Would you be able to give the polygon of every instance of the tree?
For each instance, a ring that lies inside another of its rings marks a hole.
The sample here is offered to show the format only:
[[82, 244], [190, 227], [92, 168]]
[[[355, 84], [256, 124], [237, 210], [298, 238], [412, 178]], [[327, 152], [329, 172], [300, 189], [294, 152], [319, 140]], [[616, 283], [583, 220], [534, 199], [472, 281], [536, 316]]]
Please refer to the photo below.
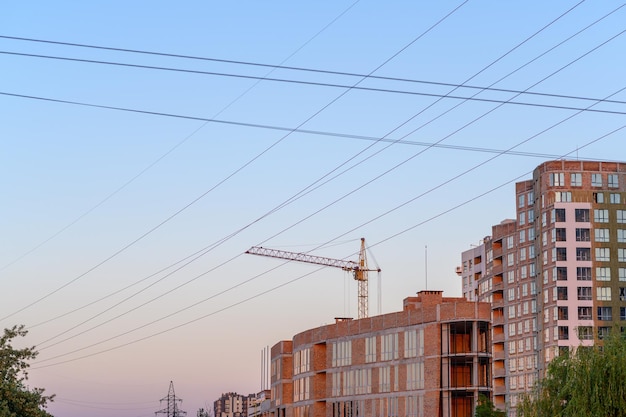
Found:
[[522, 417], [551, 416], [574, 417], [626, 417], [626, 347], [626, 342], [620, 328], [616, 326], [601, 345], [590, 347], [579, 347], [573, 352], [567, 352], [552, 360], [548, 366], [546, 374], [532, 392], [522, 397], [517, 414]]
[[492, 401], [487, 397], [481, 394], [480, 393], [478, 401], [475, 412], [475, 417], [506, 417], [506, 412], [496, 409]]
[[0, 417], [52, 417], [45, 410], [47, 403], [53, 400], [53, 396], [43, 396], [44, 389], [38, 388], [29, 388], [26, 384], [28, 377], [27, 369], [29, 366], [28, 362], [36, 357], [38, 353], [34, 347], [18, 349], [14, 348], [10, 342], [17, 337], [24, 337], [27, 333], [23, 325], [15, 326], [10, 329], [5, 329], [4, 334], [0, 339]]

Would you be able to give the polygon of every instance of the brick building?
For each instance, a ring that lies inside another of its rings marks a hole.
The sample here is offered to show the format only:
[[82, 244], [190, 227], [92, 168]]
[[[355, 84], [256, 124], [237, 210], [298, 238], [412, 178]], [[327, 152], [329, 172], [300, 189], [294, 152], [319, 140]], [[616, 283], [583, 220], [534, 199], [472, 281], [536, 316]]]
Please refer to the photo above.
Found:
[[546, 364], [562, 350], [595, 343], [602, 339], [615, 324], [624, 325], [626, 312], [626, 163], [558, 160], [541, 164], [534, 171], [532, 180], [516, 183], [516, 220], [508, 220], [492, 227], [492, 235], [484, 239], [480, 248], [472, 248], [462, 254], [462, 270], [464, 296], [492, 303], [494, 402], [498, 408], [508, 408], [509, 416], [514, 416], [519, 394], [527, 391], [544, 375]]
[[414, 416], [473, 417], [478, 394], [491, 395], [491, 375], [490, 304], [470, 302], [462, 298], [447, 298], [439, 291], [421, 291], [418, 296], [404, 299], [402, 311], [357, 320], [337, 318], [333, 324], [311, 329], [295, 335], [291, 341], [281, 341], [271, 348], [271, 414], [276, 417], [338, 417]]

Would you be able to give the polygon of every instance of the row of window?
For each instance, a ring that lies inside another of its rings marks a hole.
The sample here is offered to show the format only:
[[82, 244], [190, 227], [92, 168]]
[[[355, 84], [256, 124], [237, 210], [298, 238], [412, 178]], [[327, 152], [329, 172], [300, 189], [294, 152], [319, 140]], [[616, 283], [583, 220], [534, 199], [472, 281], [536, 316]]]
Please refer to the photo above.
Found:
[[[610, 229], [604, 228], [594, 228], [594, 242], [610, 242]], [[552, 242], [556, 242], [567, 241], [567, 230], [564, 228], [555, 228], [551, 230]], [[575, 228], [575, 235], [576, 241], [590, 241], [591, 235], [591, 230], [587, 228]], [[626, 229], [615, 229], [616, 233], [614, 239], [619, 243], [626, 243]]]
[[[392, 333], [384, 335], [365, 337], [365, 359], [366, 363], [394, 360], [399, 358], [399, 333]], [[403, 357], [408, 358], [424, 356], [424, 332], [423, 328], [404, 331], [404, 346]], [[338, 341], [332, 344], [332, 366], [335, 367], [352, 365], [352, 340]], [[306, 348], [294, 354], [294, 375], [297, 368], [301, 372], [308, 372], [308, 364], [310, 357], [310, 353]], [[380, 338], [380, 359], [377, 358], [377, 342]], [[307, 366], [306, 371], [302, 366], [303, 360], [306, 360]], [[297, 355], [306, 356], [296, 359]]]
[[[566, 247], [557, 247], [553, 249], [552, 247], [550, 260], [553, 262], [563, 261], [567, 261], [568, 257], [568, 252]], [[595, 256], [595, 261], [604, 262], [611, 262], [611, 249], [607, 247], [601, 247], [594, 250]], [[575, 248], [575, 259], [578, 261], [592, 261], [591, 252], [591, 248]], [[617, 258], [618, 262], [626, 262], [626, 248], [617, 248]], [[547, 264], [549, 260], [547, 255], [547, 251], [544, 251], [544, 256], [543, 263]]]
[[[611, 281], [611, 267], [595, 267], [595, 277], [597, 281]], [[592, 267], [576, 267], [576, 279], [579, 281], [588, 281], [592, 280]], [[568, 279], [568, 267], [555, 267], [553, 270], [553, 280], [564, 281]], [[619, 267], [617, 276], [619, 281], [626, 281], [626, 268], [622, 267]], [[546, 279], [544, 283], [548, 283]]]
[[[408, 417], [424, 417], [424, 398], [423, 394], [413, 394], [406, 396], [387, 397], [364, 400], [332, 401], [332, 417], [397, 417], [401, 415]], [[310, 417], [309, 405], [308, 406], [294, 407], [294, 417]], [[471, 406], [467, 408], [471, 411]], [[400, 409], [403, 405], [404, 410]]]
[[[593, 306], [576, 306], [578, 320], [593, 320]], [[565, 306], [559, 306], [554, 309], [554, 320], [569, 320], [569, 307]], [[612, 307], [596, 307], [598, 320], [612, 320]], [[620, 320], [626, 320], [626, 307], [620, 307]], [[623, 288], [620, 288], [620, 299], [626, 302], [626, 293]], [[544, 317], [545, 321], [547, 322], [549, 318], [547, 313]]]
[[[582, 340], [594, 340], [593, 326], [576, 326], [575, 330], [579, 339]], [[569, 340], [569, 326], [559, 326], [554, 333], [554, 340]], [[611, 330], [611, 326], [598, 326], [596, 331], [598, 339], [602, 339], [608, 336]], [[621, 317], [620, 320], [626, 320], [626, 311], [621, 310], [625, 308], [620, 308], [620, 313]], [[545, 338], [547, 342], [549, 339], [549, 328], [544, 330], [546, 333]], [[611, 311], [602, 313], [605, 314], [611, 315]], [[602, 320], [612, 320], [610, 319], [599, 319]], [[611, 307], [605, 307], [609, 309]]]
[[[566, 186], [565, 179], [566, 178], [565, 173], [561, 172], [549, 173], [549, 186]], [[591, 186], [596, 187], [601, 187], [605, 184], [603, 174], [599, 173], [591, 173]], [[582, 187], [582, 173], [570, 173], [569, 178], [570, 181], [569, 186], [574, 187]], [[606, 183], [609, 188], [619, 188], [619, 178], [618, 174], [606, 174]]]
[[[377, 372], [379, 382], [377, 392], [382, 393], [403, 390], [411, 390], [424, 389], [424, 363], [420, 361], [406, 364], [406, 378], [404, 382], [404, 388], [399, 385], [399, 366], [387, 366], [375, 368], [358, 369], [332, 373], [332, 385], [331, 390], [332, 396], [344, 396], [364, 394], [370, 394], [373, 392], [372, 383], [372, 375], [373, 369]], [[302, 397], [302, 390], [308, 390], [308, 378], [301, 378], [294, 381], [294, 400], [296, 397], [296, 392], [298, 392], [298, 398]]]
[[[594, 216], [592, 221], [599, 223], [608, 223], [610, 219], [609, 216], [609, 209], [594, 209], [593, 212]], [[590, 209], [578, 208], [574, 210], [575, 222], [590, 222]], [[552, 209], [550, 218], [553, 223], [566, 222], [566, 210], [563, 208]], [[619, 209], [615, 210], [615, 221], [618, 223], [626, 223], [626, 210]], [[542, 213], [542, 226], [546, 227], [548, 223], [548, 211]]]
[[[612, 291], [611, 287], [596, 287], [596, 299], [599, 301], [612, 301]], [[592, 300], [592, 287], [577, 287], [577, 300]], [[560, 301], [568, 300], [568, 287], [556, 287], [556, 291], [553, 295], [553, 300], [562, 300]], [[626, 287], [619, 287], [619, 301], [626, 301]], [[549, 299], [549, 288], [544, 291], [544, 303], [548, 303]]]

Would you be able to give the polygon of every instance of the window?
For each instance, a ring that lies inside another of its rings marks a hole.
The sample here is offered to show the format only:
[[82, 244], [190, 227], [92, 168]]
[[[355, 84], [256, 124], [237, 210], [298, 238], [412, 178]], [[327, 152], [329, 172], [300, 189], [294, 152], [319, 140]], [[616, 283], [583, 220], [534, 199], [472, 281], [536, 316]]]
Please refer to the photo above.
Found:
[[603, 339], [609, 336], [611, 328], [610, 327], [600, 326], [602, 327], [598, 327], [597, 332], [598, 330], [598, 337], [599, 339]]
[[558, 339], [561, 340], [568, 340], [569, 338], [569, 330], [568, 326], [558, 326]]
[[619, 297], [620, 301], [626, 301], [626, 288], [624, 287], [619, 287]]
[[624, 229], [617, 229], [617, 242], [620, 243], [626, 243], [626, 230]]
[[619, 186], [618, 175], [616, 174], [608, 174], [607, 177], [608, 186], [611, 188], [618, 188]]
[[344, 366], [351, 365], [351, 341], [342, 341], [333, 343], [332, 362], [332, 367], [339, 366]]
[[578, 335], [580, 340], [592, 340], [593, 338], [593, 328], [590, 326], [579, 326], [578, 329]]
[[565, 248], [555, 248], [556, 250], [556, 260], [559, 261], [566, 261], [567, 259], [567, 249]]
[[515, 288], [509, 288], [508, 291], [508, 301], [514, 301], [515, 299]]
[[613, 204], [620, 204], [621, 202], [621, 198], [620, 194], [615, 193], [611, 193], [610, 196], [610, 203]]
[[622, 320], [622, 321], [626, 320], [626, 308], [624, 307], [620, 307], [620, 320]]
[[597, 301], [611, 301], [611, 287], [597, 287], [596, 290]]
[[523, 195], [519, 195], [518, 198], [518, 207], [520, 208], [524, 207], [525, 201], [525, 196]]
[[598, 320], [603, 321], [611, 321], [612, 319], [612, 307], [597, 307], [597, 315]]
[[610, 261], [610, 252], [609, 248], [595, 248], [595, 253], [596, 261], [606, 261], [606, 262]]
[[525, 261], [526, 259], [526, 252], [527, 254], [526, 248], [520, 248], [519, 253], [519, 260], [521, 261]]
[[576, 248], [576, 260], [579, 261], [589, 261], [591, 260], [590, 249], [591, 248]]
[[590, 220], [590, 213], [589, 209], [575, 209], [575, 221], [578, 222], [589, 222]]
[[556, 231], [555, 234], [556, 241], [566, 241], [566, 229], [564, 228], [555, 228], [557, 229], [552, 229]]
[[618, 262], [626, 262], [626, 249], [624, 248], [619, 248], [617, 249], [618, 255]]
[[568, 307], [560, 306], [558, 308], [558, 320], [568, 320]]
[[398, 334], [396, 333], [381, 336], [381, 360], [384, 361], [396, 359], [398, 358]]
[[577, 280], [582, 281], [590, 281], [592, 278], [591, 267], [577, 267]]
[[507, 256], [507, 265], [509, 266], [513, 266], [514, 264], [514, 253], [509, 253]]
[[550, 186], [564, 186], [564, 173], [550, 173], [549, 176], [549, 182]]
[[558, 267], [557, 266], [556, 271], [557, 280], [567, 280], [567, 268], [565, 267]]
[[554, 209], [554, 221], [557, 222], [565, 222], [566, 220], [566, 216], [565, 209], [563, 208], [557, 208], [559, 209]]
[[547, 212], [543, 212], [542, 215], [542, 226], [545, 227], [546, 227], [547, 223]]
[[602, 193], [593, 193], [593, 199], [595, 203], [600, 203], [600, 204], [604, 203], [604, 194]]
[[577, 228], [576, 231], [576, 241], [590, 241], [590, 229], [584, 228]]
[[[536, 267], [534, 263], [533, 263], [529, 265], [529, 273], [530, 277], [535, 277], [536, 275]], [[533, 256], [534, 258], [534, 253]]]
[[618, 277], [619, 281], [626, 281], [626, 268], [618, 268]]
[[608, 216], [608, 209], [594, 209], [594, 222], [602, 223], [606, 223], [609, 221]]
[[567, 291], [567, 287], [557, 287], [557, 299], [560, 300], [567, 300], [568, 298]]
[[592, 288], [590, 287], [578, 287], [577, 290], [578, 300], [592, 300]]
[[511, 271], [513, 270], [507, 272], [507, 282], [509, 283], [513, 283], [515, 280], [515, 271]]
[[617, 223], [626, 223], [626, 210], [616, 210], [616, 219]]
[[518, 220], [519, 225], [524, 225], [526, 222], [526, 213], [524, 212], [520, 212], [519, 215], [519, 222]]
[[602, 185], [602, 174], [596, 173], [597, 174], [592, 174], [591, 179], [591, 185], [595, 187], [601, 187]]
[[[376, 343], [377, 337], [375, 336], [371, 336], [373, 337], [369, 337], [365, 338], [366, 356], [365, 354], [366, 363], [375, 362], [376, 360]], [[406, 357], [406, 352], [405, 355]]]
[[582, 307], [578, 307], [578, 319], [581, 320], [592, 320], [592, 307], [588, 306], [584, 306]]
[[514, 237], [512, 236], [508, 236], [506, 239], [507, 245], [507, 249], [510, 249], [514, 247]]
[[555, 192], [555, 202], [571, 202], [572, 200], [572, 196], [571, 192]]
[[535, 230], [531, 228], [532, 229], [528, 229], [528, 240], [530, 241], [534, 240], [535, 236]]
[[417, 329], [415, 330], [410, 330], [405, 332], [405, 351], [404, 358], [422, 356], [424, 352], [424, 333], [423, 329]]
[[572, 186], [582, 186], [582, 174], [580, 173], [571, 173], [570, 179], [571, 185]]
[[527, 218], [529, 223], [534, 223], [535, 218], [534, 213], [534, 209], [529, 209], [527, 213]]
[[527, 274], [527, 267], [528, 266], [524, 265], [520, 268], [520, 279], [526, 279], [528, 275]]
[[529, 259], [534, 259], [535, 257], [535, 248], [534, 246], [530, 246], [529, 248], [528, 246], [528, 250], [529, 256], [528, 254]]
[[596, 270], [596, 280], [601, 281], [610, 281], [610, 268], [606, 267], [597, 267]]
[[519, 235], [519, 243], [523, 243], [525, 242], [526, 232], [525, 230], [520, 230]]
[[594, 230], [595, 236], [595, 241], [598, 242], [609, 242], [609, 229], [596, 229]]
[[535, 192], [531, 191], [527, 194], [527, 203], [529, 206], [534, 204], [534, 193]]

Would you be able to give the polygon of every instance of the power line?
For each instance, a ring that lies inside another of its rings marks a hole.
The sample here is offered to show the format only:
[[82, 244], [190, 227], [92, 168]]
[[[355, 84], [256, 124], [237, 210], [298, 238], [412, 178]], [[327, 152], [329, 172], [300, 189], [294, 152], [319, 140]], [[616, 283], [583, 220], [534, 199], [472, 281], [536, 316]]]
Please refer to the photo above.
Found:
[[[81, 348], [45, 359], [33, 363], [32, 369], [39, 369], [77, 361], [115, 350], [150, 339], [155, 337], [186, 326], [215, 315], [277, 290], [311, 275], [325, 268], [319, 268], [234, 303], [209, 313], [185, 322], [131, 341], [95, 352], [78, 357], [44, 365], [43, 363], [79, 352], [115, 339], [146, 327], [171, 317], [179, 313], [201, 304], [222, 294], [260, 277], [290, 262], [286, 261], [277, 266], [270, 269], [230, 288], [177, 311], [169, 314], [144, 325], [135, 328], [123, 333]], [[475, 196], [429, 218], [395, 233], [380, 241], [369, 245], [370, 248], [375, 247], [460, 208], [520, 179], [528, 176], [533, 171], [529, 171]], [[324, 243], [324, 245], [328, 244], [406, 205], [408, 201], [398, 206]], [[572, 151], [561, 155], [562, 158], [624, 129], [626, 125], [622, 126], [595, 139]]]
[[[356, 189], [345, 195], [339, 199], [334, 201], [326, 206], [301, 220], [287, 229], [282, 229], [284, 230], [274, 235], [273, 237], [277, 236], [277, 235], [282, 233], [292, 227], [302, 222], [316, 214], [317, 214], [325, 209], [330, 206], [334, 204], [340, 200], [357, 191], [367, 185], [379, 178], [385, 175], [391, 171], [397, 168], [401, 165], [407, 162], [417, 156], [419, 153], [414, 155], [408, 159], [398, 164], [390, 169], [379, 175], [373, 179], [362, 185]], [[594, 50], [605, 44], [609, 41], [607, 41], [586, 53], [577, 59], [567, 64], [560, 69], [545, 77], [543, 79], [532, 86], [528, 88], [530, 88], [551, 77], [565, 68], [566, 68], [573, 63], [578, 61], [581, 58], [585, 56]], [[461, 130], [462, 129], [468, 126], [478, 120], [485, 115], [490, 113], [491, 112], [496, 109], [492, 109], [483, 115], [462, 127]], [[201, 275], [196, 277], [177, 287], [174, 289], [177, 289], [185, 285], [205, 274], [201, 274]], [[236, 256], [222, 264], [214, 268], [210, 271], [206, 272], [206, 273], [210, 272], [219, 267], [237, 258], [239, 256]], [[554, 127], [559, 124], [563, 123], [565, 121], [570, 119], [576, 115], [572, 115], [553, 126], [550, 129]], [[443, 140], [456, 133], [460, 130], [459, 128], [458, 130], [447, 136], [440, 140]], [[311, 185], [292, 198], [294, 198], [299, 195], [301, 196], [301, 192], [305, 191], [311, 187], [313, 185]], [[164, 295], [161, 295], [149, 301], [148, 303], [157, 299], [158, 298], [162, 297]], [[522, 142], [523, 143], [530, 140], [539, 135], [539, 134], [532, 137], [527, 139], [526, 141]], [[122, 314], [116, 317], [117, 318], [121, 317], [123, 315], [127, 313], [122, 313]], [[496, 156], [497, 157], [507, 152], [503, 151], [502, 153]], [[100, 325], [93, 327], [88, 330], [91, 330], [99, 326]], [[544, 131], [550, 130], [548, 129], [547, 129], [542, 132], [539, 133], [541, 134], [546, 132]], [[606, 97], [609, 98], [617, 93], [611, 94], [613, 95]], [[278, 210], [282, 205], [277, 208], [273, 210]], [[465, 173], [462, 174], [458, 176], [461, 176], [467, 174]], [[140, 307], [146, 304], [148, 304], [147, 303], [143, 303]], [[295, 201], [291, 199], [287, 201]], [[266, 241], [272, 238], [271, 237], [268, 239], [266, 239]], [[603, 99], [598, 100], [601, 102], [602, 100]], [[235, 232], [233, 235], [237, 233], [239, 232]], [[520, 145], [519, 143], [516, 147]], [[545, 27], [542, 29], [541, 30], [545, 29]], [[442, 185], [441, 186], [445, 185], [445, 183]], [[457, 178], [459, 177], [455, 177], [455, 179]], [[249, 225], [245, 227], [247, 228]], [[535, 32], [538, 33], [540, 32]], [[513, 50], [515, 49], [514, 47]], [[503, 57], [499, 58], [500, 59]], [[478, 167], [474, 168], [475, 169]], [[321, 178], [323, 179], [324, 177]], [[407, 204], [409, 203], [404, 203]], [[395, 210], [398, 208], [394, 209]], [[242, 230], [244, 229], [239, 229]], [[64, 339], [67, 340], [69, 339]]]
[[[265, 76], [258, 76], [228, 73], [222, 73], [205, 71], [163, 67], [145, 65], [83, 59], [13, 52], [0, 50], [0, 54], [69, 61], [146, 69], [158, 70], [237, 78], [305, 85], [323, 87], [358, 90], [372, 92], [400, 94], [461, 100], [469, 100], [488, 103], [500, 103], [504, 102], [508, 104], [569, 110], [580, 110], [578, 107], [525, 102], [517, 102], [477, 97], [474, 95], [470, 97], [445, 94], [371, 87], [353, 86], [345, 84], [276, 78], [272, 78]], [[592, 98], [544, 93], [534, 93], [527, 91], [507, 90], [508, 93], [523, 94], [530, 94], [545, 97], [565, 99], [572, 99], [590, 101], [599, 101]], [[466, 87], [462, 84], [454, 84], [438, 83], [439, 85], [452, 86], [457, 89]], [[615, 112], [607, 110], [589, 110], [591, 111], [605, 113], [624, 114], [624, 112]], [[497, 91], [487, 87], [471, 87], [477, 89], [481, 92], [488, 91]], [[626, 105], [625, 101], [612, 100], [607, 103]], [[98, 107], [116, 109], [112, 107], [93, 105], [90, 107]], [[36, 98], [31, 95], [27, 98]], [[50, 98], [48, 101], [57, 101]], [[70, 102], [65, 102], [69, 104], [77, 104]], [[363, 75], [364, 78], [372, 78]]]
[[[215, 58], [142, 50], [78, 43], [0, 35], [0, 39], [5, 39], [31, 42], [119, 52], [194, 60], [267, 68], [310, 73], [363, 78], [368, 78], [372, 80], [378, 80], [470, 89], [503, 93], [510, 93], [544, 97], [598, 102], [602, 99], [582, 96], [555, 94], [543, 92], [522, 91], [511, 89], [497, 88], [465, 84], [458, 84], [438, 81], [424, 80], [396, 77], [371, 75], [359, 73], [311, 68], [279, 65], [256, 62]], [[240, 77], [239, 74], [225, 73], [219, 73], [204, 71], [188, 70], [180, 68], [162, 67], [143, 65], [137, 65], [118, 62], [90, 60], [86, 59], [56, 56], [21, 53], [9, 51], [0, 51], [0, 53], [5, 54], [46, 59], [54, 59], [108, 65], [115, 65], [169, 71], [187, 72], [208, 75]], [[300, 82], [296, 80], [271, 79], [241, 75], [245, 78], [253, 78], [265, 81]], [[602, 20], [623, 8], [626, 4], [623, 4], [597, 20]], [[605, 103], [620, 104], [626, 104], [626, 102], [618, 100], [606, 100]], [[403, 90], [384, 90], [380, 91], [411, 94]], [[347, 86], [320, 83], [321, 85], [345, 88]]]
[[[149, 234], [195, 203], [222, 184], [262, 156], [289, 136], [293, 131], [284, 135], [268, 147], [223, 179], [217, 184], [191, 202], [135, 240], [84, 273], [64, 284], [56, 289], [17, 311], [5, 317], [0, 319], [3, 320], [16, 314], [34, 305], [47, 298], [73, 283], [95, 269], [125, 250]], [[423, 32], [381, 64], [371, 71], [372, 74], [381, 68], [416, 42], [468, 2], [470, 0], [466, 0], [457, 6], [449, 13]], [[352, 89], [347, 89], [297, 126], [296, 129], [298, 129], [321, 113], [349, 92]], [[355, 85], [357, 85], [363, 80], [359, 80]]]
[[[24, 258], [58, 236], [102, 205], [129, 185], [181, 146], [207, 124], [212, 120], [206, 118], [205, 123], [188, 135], [143, 169], [99, 202], [80, 215], [72, 221], [39, 243], [29, 250], [23, 253], [15, 259], [4, 266], [0, 267], [0, 272]], [[299, 47], [285, 58], [281, 63], [285, 63], [299, 52], [328, 28], [342, 17], [357, 4], [361, 1], [356, 0], [306, 41]], [[263, 80], [261, 79], [249, 87], [217, 112], [214, 117], [217, 117], [244, 96]], [[270, 69], [266, 76], [272, 73], [275, 69]], [[17, 39], [26, 40], [26, 38], [12, 38]], [[5, 37], [4, 38], [11, 39], [11, 37]], [[78, 102], [73, 104], [80, 105]]]

